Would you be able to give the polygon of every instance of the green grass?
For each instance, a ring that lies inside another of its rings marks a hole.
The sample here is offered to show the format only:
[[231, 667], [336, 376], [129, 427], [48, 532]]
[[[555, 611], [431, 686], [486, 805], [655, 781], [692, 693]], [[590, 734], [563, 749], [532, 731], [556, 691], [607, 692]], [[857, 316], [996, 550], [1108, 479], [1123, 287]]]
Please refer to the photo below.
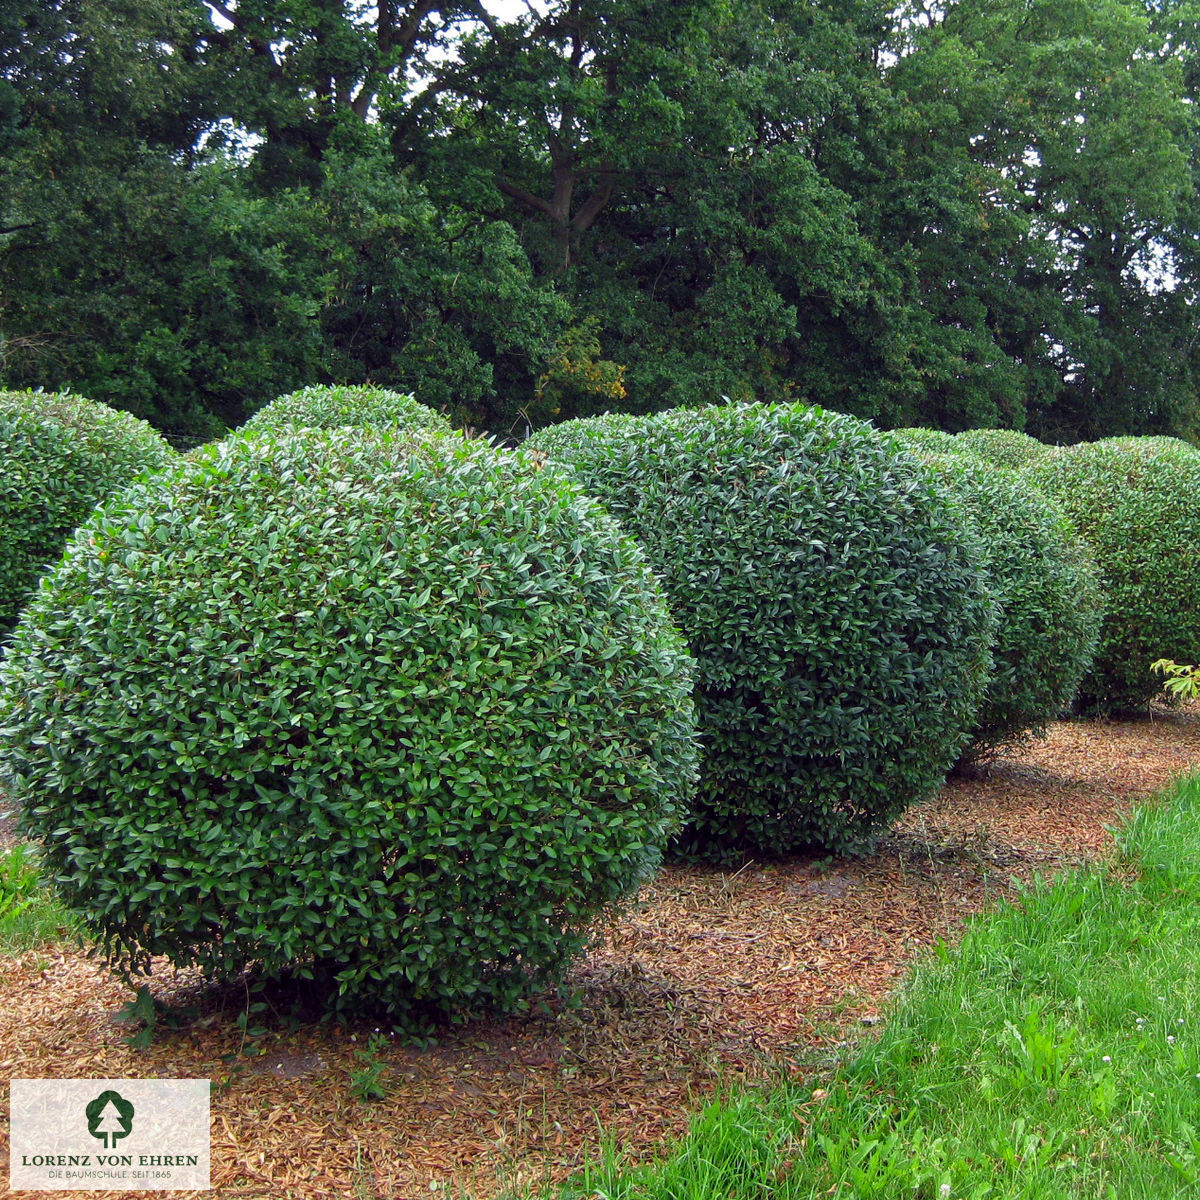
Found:
[[0, 853], [0, 954], [9, 955], [57, 940], [76, 938], [76, 921], [52, 897], [39, 881], [37, 852], [29, 846], [20, 844]]
[[611, 1150], [558, 1193], [563, 1200], [680, 1200], [814, 1197], [1003, 1200], [1147, 1200], [1200, 1194], [1200, 780], [1179, 781], [1161, 801], [1140, 810], [1118, 839], [1131, 869], [1120, 876], [1093, 869], [1035, 885], [970, 927], [959, 945], [932, 953], [900, 994], [878, 1039], [861, 1047], [851, 1062], [815, 1087], [790, 1086], [723, 1099], [700, 1114], [687, 1138], [658, 1166], [628, 1167]]

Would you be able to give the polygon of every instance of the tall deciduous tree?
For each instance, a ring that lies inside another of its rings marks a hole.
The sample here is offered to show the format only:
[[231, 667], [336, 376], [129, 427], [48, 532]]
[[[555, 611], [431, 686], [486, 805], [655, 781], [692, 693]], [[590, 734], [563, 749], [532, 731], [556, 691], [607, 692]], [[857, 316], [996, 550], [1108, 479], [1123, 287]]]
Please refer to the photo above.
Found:
[[824, 349], [849, 329], [870, 339], [877, 294], [885, 288], [880, 257], [858, 230], [853, 200], [823, 175], [820, 157], [854, 156], [850, 144], [866, 110], [880, 101], [877, 47], [887, 18], [878, 3], [770, 0], [731, 7], [722, 0], [694, 0], [670, 6], [626, 0], [557, 0], [523, 18], [479, 25], [409, 107], [391, 115], [400, 154], [415, 159], [441, 201], [508, 218], [520, 231], [538, 272], [557, 281], [581, 315], [598, 322], [600, 344], [627, 366], [627, 405], [640, 409], [729, 395], [777, 398], [799, 394], [868, 406], [843, 364], [868, 348], [836, 349], [837, 365], [822, 361]]
[[1044, 436], [1069, 440], [1120, 431], [1137, 432], [1174, 428], [1195, 402], [1195, 386], [1187, 364], [1190, 320], [1171, 292], [1169, 265], [1186, 223], [1194, 189], [1187, 160], [1195, 129], [1178, 49], [1155, 31], [1151, 8], [1139, 0], [955, 0], [930, 25], [920, 26], [891, 74], [891, 86], [917, 116], [899, 152], [927, 158], [930, 180], [954, 179], [938, 160], [970, 183], [947, 194], [976, 201], [976, 228], [959, 221], [952, 239], [913, 237], [922, 278], [943, 282], [946, 297], [966, 289], [996, 347], [1020, 374], [1028, 424]]
[[487, 15], [458, 42], [453, 60], [431, 68], [430, 82], [410, 102], [391, 112], [401, 155], [413, 154], [447, 178], [461, 180], [464, 170], [472, 171], [541, 227], [544, 237], [537, 254], [540, 270], [565, 272], [579, 261], [581, 239], [619, 196], [668, 175], [684, 148], [689, 104], [695, 98], [697, 82], [716, 52], [709, 39], [728, 18], [727, 0], [687, 0], [669, 5], [637, 0], [553, 0], [549, 5], [504, 22]]
[[[217, 432], [279, 393], [312, 382], [365, 379], [411, 389], [468, 423], [508, 429], [518, 418], [569, 315], [550, 289], [537, 286], [511, 227], [463, 212], [434, 209], [419, 183], [392, 162], [368, 110], [377, 87], [384, 88], [417, 43], [403, 32], [400, 9], [385, 7], [373, 30], [361, 28], [358, 13], [305, 5], [223, 8], [245, 26], [217, 29], [209, 6], [164, 0], [126, 5], [110, 0], [61, 0], [53, 8], [33, 1], [4, 11], [0, 57], [0, 373], [9, 386], [69, 386], [137, 413], [184, 438]], [[262, 25], [275, 19], [256, 64], [250, 14]]]
[[[206, 205], [219, 211], [229, 186], [209, 173], [199, 182], [191, 176], [192, 150], [210, 116], [189, 68], [196, 41], [209, 19], [202, 5], [165, 0], [118, 4], [107, 0], [20, 0], [4, 8], [0, 34], [0, 90], [9, 97], [5, 154], [0, 163], [0, 365], [9, 383], [73, 386], [129, 408], [169, 429], [205, 420], [204, 385], [213, 363], [191, 364], [176, 314], [186, 309], [188, 288], [202, 290], [197, 276], [210, 269], [219, 278], [224, 271], [222, 238], [196, 224]], [[246, 298], [264, 327], [269, 310], [297, 304], [284, 285]], [[221, 302], [210, 294], [201, 302], [206, 316]], [[196, 268], [187, 281], [181, 265], [191, 258]]]
[[1199, 356], [1192, 315], [1200, 288], [1196, 0], [948, 0], [897, 7], [887, 0], [528, 0], [520, 13], [479, 0], [14, 0], [0, 8], [0, 370], [8, 383], [70, 384], [179, 430], [213, 428], [301, 382], [366, 380], [412, 389], [465, 422], [503, 431], [617, 404], [639, 410], [729, 397], [804, 398], [892, 425], [1018, 425], [1059, 440], [1119, 432], [1196, 430]]

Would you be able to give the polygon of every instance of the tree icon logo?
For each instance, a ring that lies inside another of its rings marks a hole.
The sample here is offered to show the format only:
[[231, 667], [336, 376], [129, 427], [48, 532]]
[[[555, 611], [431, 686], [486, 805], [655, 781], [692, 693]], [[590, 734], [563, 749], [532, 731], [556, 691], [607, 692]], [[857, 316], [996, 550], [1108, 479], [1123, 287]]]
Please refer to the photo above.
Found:
[[89, 1133], [94, 1137], [102, 1139], [105, 1149], [113, 1149], [117, 1140], [130, 1134], [135, 1110], [133, 1104], [113, 1090], [106, 1090], [87, 1105], [85, 1110]]

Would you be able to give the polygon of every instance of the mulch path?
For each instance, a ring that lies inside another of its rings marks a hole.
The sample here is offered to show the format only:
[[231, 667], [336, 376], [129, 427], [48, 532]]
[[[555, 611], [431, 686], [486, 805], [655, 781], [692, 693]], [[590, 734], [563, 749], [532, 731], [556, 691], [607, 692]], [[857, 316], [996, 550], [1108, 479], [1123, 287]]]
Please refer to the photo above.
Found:
[[131, 1049], [115, 1016], [133, 993], [79, 950], [55, 945], [0, 962], [0, 1077], [187, 1077], [212, 1079], [213, 1196], [264, 1198], [372, 1197], [407, 1200], [466, 1190], [483, 1200], [506, 1187], [563, 1179], [598, 1151], [605, 1133], [631, 1158], [649, 1158], [684, 1132], [695, 1109], [726, 1085], [818, 1070], [836, 1061], [880, 1014], [880, 1006], [919, 950], [958, 931], [965, 919], [1033, 875], [1102, 856], [1111, 845], [1108, 830], [1135, 802], [1200, 764], [1200, 707], [1127, 721], [1057, 723], [1045, 740], [970, 777], [951, 779], [937, 798], [907, 814], [870, 859], [793, 859], [730, 871], [671, 866], [601, 933], [594, 950], [572, 970], [578, 1006], [552, 998], [528, 1016], [460, 1025], [430, 1047], [383, 1046], [385, 1099], [360, 1104], [349, 1087], [372, 1028], [274, 1022], [265, 1036], [246, 1039], [234, 1023], [244, 999], [234, 991], [206, 992], [194, 977], [166, 968], [150, 982], [156, 997], [194, 1010], [179, 1028], [159, 1028], [147, 1049]]

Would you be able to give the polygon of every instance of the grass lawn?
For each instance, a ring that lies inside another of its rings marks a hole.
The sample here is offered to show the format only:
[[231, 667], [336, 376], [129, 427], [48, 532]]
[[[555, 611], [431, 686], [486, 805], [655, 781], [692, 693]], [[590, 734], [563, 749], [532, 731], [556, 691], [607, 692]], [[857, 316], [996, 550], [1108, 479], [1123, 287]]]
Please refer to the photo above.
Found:
[[1175, 783], [1161, 802], [1141, 808], [1117, 837], [1123, 855], [1112, 868], [1090, 867], [1035, 885], [971, 925], [957, 947], [938, 946], [898, 994], [879, 1037], [819, 1087], [790, 1085], [713, 1103], [698, 1118], [689, 1136], [661, 1164], [625, 1170], [612, 1154], [556, 1194], [597, 1200], [798, 1197], [1064, 1200], [1075, 1197], [1133, 1200], [1200, 1195], [1200, 778]]
[[26, 844], [17, 844], [0, 853], [0, 955], [9, 955], [70, 935], [76, 926], [73, 918], [39, 885], [37, 852]]

